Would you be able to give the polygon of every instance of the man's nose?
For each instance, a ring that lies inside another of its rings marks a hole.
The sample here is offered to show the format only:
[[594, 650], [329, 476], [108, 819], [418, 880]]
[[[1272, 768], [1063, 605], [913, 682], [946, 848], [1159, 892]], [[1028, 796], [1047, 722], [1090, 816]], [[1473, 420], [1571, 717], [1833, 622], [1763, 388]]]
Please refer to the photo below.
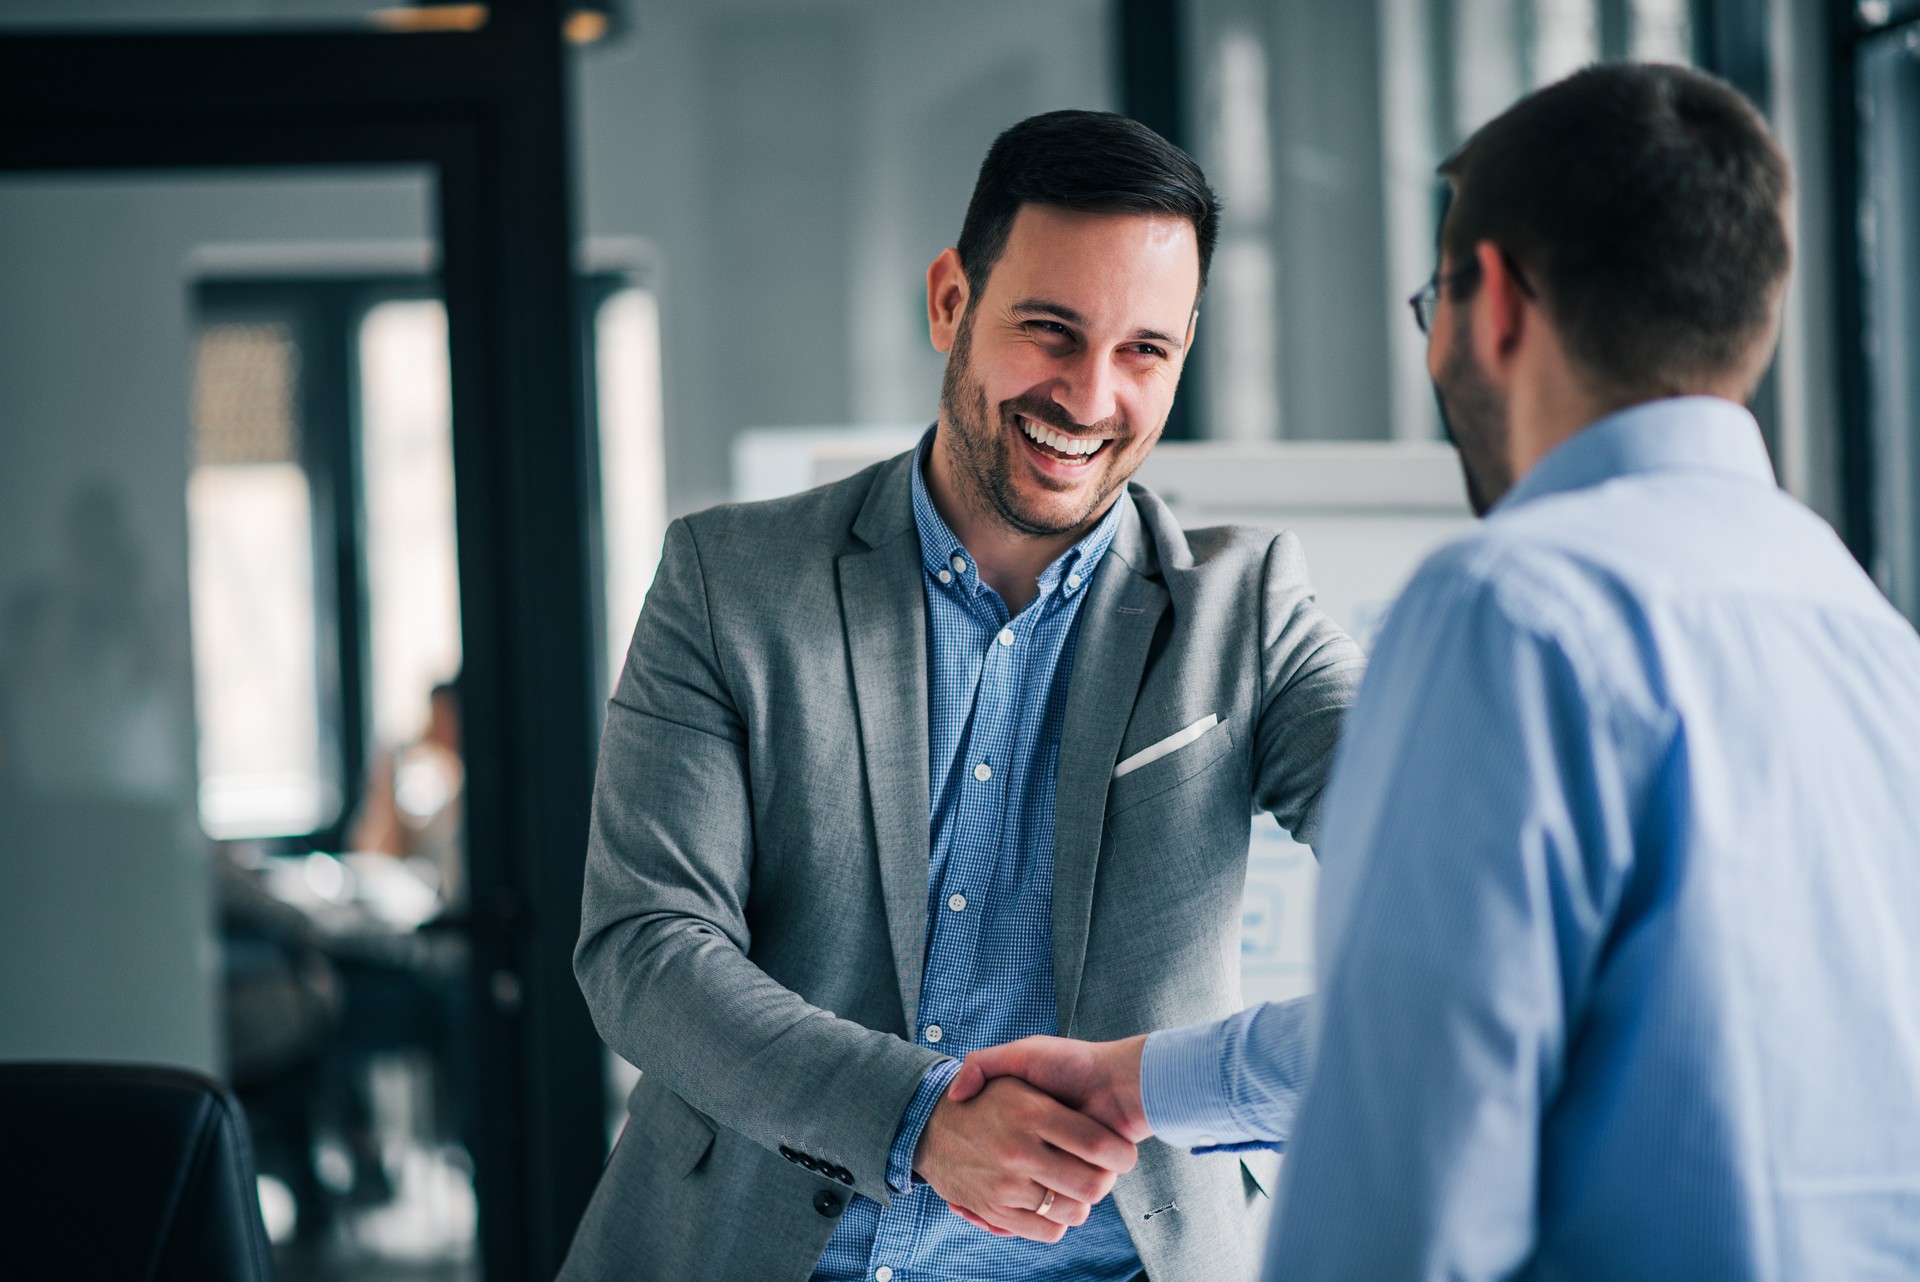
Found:
[[1084, 426], [1100, 423], [1117, 415], [1117, 381], [1107, 354], [1091, 352], [1082, 353], [1065, 373], [1053, 391], [1053, 401], [1077, 423]]

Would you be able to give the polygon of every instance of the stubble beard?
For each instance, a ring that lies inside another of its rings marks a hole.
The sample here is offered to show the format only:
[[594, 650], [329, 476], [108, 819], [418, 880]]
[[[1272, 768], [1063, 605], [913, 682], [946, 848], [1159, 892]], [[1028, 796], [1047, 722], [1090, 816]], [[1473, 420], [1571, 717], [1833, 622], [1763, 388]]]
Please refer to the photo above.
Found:
[[1470, 505], [1477, 517], [1484, 517], [1511, 488], [1513, 481], [1508, 452], [1510, 430], [1507, 400], [1488, 380], [1473, 359], [1467, 321], [1463, 318], [1453, 329], [1452, 339], [1440, 375], [1434, 385], [1443, 424], [1459, 455]]
[[[941, 400], [942, 418], [952, 429], [950, 442], [957, 485], [962, 489], [961, 499], [1021, 534], [1036, 537], [1058, 536], [1086, 527], [1131, 474], [1116, 475], [1111, 459], [1086, 465], [1105, 468], [1082, 510], [1065, 523], [1039, 516], [1024, 504], [1012, 480], [1010, 415], [1017, 412], [1064, 431], [1078, 427], [1063, 418], [1050, 400], [1043, 405], [1024, 397], [1003, 403], [997, 422], [983, 384], [973, 377], [970, 362], [973, 314], [969, 312], [961, 321], [944, 373]], [[1117, 437], [1105, 452], [1111, 455], [1126, 442]]]

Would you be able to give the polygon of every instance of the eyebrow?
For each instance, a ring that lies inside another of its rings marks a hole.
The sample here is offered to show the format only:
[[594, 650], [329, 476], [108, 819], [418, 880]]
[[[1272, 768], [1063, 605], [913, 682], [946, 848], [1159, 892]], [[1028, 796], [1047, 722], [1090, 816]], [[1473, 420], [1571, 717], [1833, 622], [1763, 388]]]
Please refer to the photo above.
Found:
[[[1031, 298], [1013, 304], [1010, 310], [1016, 314], [1029, 315], [1050, 315], [1076, 327], [1087, 328], [1089, 323], [1084, 316], [1066, 305], [1043, 299]], [[1160, 331], [1142, 328], [1135, 330], [1129, 339], [1154, 341], [1176, 348], [1183, 348], [1183, 340]]]

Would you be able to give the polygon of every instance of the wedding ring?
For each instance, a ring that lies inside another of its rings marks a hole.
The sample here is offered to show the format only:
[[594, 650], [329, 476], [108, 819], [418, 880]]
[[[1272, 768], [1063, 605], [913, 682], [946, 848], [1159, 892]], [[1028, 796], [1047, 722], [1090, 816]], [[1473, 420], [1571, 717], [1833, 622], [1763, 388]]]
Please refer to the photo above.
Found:
[[1045, 1217], [1055, 1203], [1056, 1193], [1051, 1189], [1045, 1189], [1045, 1195], [1036, 1210], [1037, 1215]]

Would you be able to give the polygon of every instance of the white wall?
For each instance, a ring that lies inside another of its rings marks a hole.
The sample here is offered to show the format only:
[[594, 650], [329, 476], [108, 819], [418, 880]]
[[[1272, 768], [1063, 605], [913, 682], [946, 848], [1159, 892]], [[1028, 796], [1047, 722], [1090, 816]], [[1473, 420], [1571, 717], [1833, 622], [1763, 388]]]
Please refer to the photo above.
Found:
[[744, 428], [765, 424], [932, 421], [942, 362], [926, 341], [923, 271], [957, 236], [979, 162], [996, 133], [1029, 114], [1064, 107], [1112, 107], [1109, 0], [975, 0], [963, 5], [924, 0], [710, 0], [700, 5], [634, 0], [627, 32], [582, 54], [578, 64], [582, 220], [591, 235], [644, 237], [654, 247], [661, 291], [669, 505], [676, 514], [725, 500], [730, 440]]

